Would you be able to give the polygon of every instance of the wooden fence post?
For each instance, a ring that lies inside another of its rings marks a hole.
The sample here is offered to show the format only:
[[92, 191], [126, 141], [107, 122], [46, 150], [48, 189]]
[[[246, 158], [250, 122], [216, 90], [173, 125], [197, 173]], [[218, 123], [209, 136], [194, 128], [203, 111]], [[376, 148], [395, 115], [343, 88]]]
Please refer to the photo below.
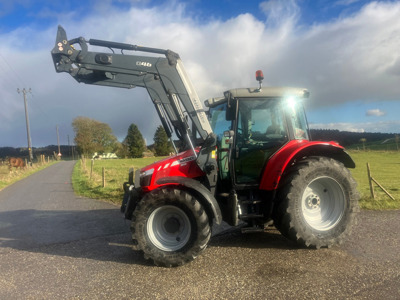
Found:
[[375, 182], [387, 195], [389, 197], [393, 200], [395, 201], [395, 199], [382, 185], [373, 178], [371, 176], [371, 180]]
[[102, 167], [102, 174], [103, 188], [104, 188], [106, 184], [105, 175], [105, 167]]
[[90, 179], [92, 179], [93, 169], [94, 164], [94, 160], [92, 158], [91, 162], [90, 177]]
[[375, 198], [374, 190], [373, 188], [372, 181], [376, 184], [377, 184], [379, 188], [381, 188], [383, 192], [393, 200], [395, 201], [395, 199], [380, 183], [371, 176], [370, 168], [369, 163], [367, 163], [368, 177], [370, 186], [371, 194], [374, 200]]
[[368, 177], [370, 189], [371, 195], [373, 199], [375, 199], [375, 195], [374, 190], [372, 183], [371, 176], [372, 178], [371, 174], [370, 167], [369, 163], [367, 163], [367, 167]]

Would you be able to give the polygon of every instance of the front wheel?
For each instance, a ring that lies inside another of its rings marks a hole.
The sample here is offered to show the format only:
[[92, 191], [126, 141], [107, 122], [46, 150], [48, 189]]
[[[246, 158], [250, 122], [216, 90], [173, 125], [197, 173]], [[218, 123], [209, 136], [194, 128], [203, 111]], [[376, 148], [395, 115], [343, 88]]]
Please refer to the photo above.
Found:
[[179, 266], [191, 261], [197, 257], [206, 247], [211, 235], [211, 231], [207, 214], [199, 201], [186, 191], [174, 188], [163, 188], [148, 193], [139, 203], [134, 212], [131, 228], [133, 238], [137, 243], [139, 249], [143, 250], [145, 257], [153, 260], [155, 264], [159, 266], [172, 267]]
[[349, 235], [355, 219], [355, 214], [358, 210], [358, 194], [355, 181], [348, 170], [338, 161], [326, 158], [311, 158], [300, 162], [292, 168], [284, 179], [283, 184], [278, 193], [279, 201], [274, 214], [274, 223], [283, 235], [291, 240], [308, 247], [329, 247], [333, 245], [342, 243], [345, 237]]

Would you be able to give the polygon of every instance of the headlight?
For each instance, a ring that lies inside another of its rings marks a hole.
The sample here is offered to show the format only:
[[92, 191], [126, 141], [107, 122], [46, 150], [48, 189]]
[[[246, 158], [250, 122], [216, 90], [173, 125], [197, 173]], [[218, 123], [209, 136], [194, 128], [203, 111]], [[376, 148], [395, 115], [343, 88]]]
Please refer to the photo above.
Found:
[[144, 187], [145, 186], [149, 186], [151, 182], [152, 176], [154, 172], [154, 168], [147, 170], [146, 171], [141, 173], [140, 176], [140, 186]]

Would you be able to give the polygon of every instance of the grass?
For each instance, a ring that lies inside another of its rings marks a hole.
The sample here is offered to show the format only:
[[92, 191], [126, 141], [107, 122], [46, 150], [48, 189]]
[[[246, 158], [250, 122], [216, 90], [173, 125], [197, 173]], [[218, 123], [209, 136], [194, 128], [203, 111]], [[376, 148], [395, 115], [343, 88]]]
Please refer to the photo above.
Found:
[[[96, 160], [93, 161], [93, 169], [92, 176], [90, 179], [91, 160], [86, 160], [84, 165], [81, 160], [75, 165], [72, 176], [72, 182], [75, 193], [81, 196], [92, 198], [105, 200], [113, 203], [120, 204], [123, 196], [123, 191], [122, 184], [128, 181], [128, 176], [129, 168], [133, 167], [136, 170], [163, 158], [162, 156], [157, 158], [151, 157], [152, 158], [128, 159]], [[102, 171], [103, 166], [105, 169], [105, 178], [106, 184], [103, 188]]]
[[[351, 170], [352, 174], [358, 183], [358, 189], [361, 195], [360, 206], [365, 209], [383, 210], [384, 209], [400, 209], [400, 151], [351, 151], [350, 154], [356, 163], [356, 168]], [[396, 200], [391, 200], [378, 186], [374, 184], [374, 187], [376, 199], [372, 199], [368, 179], [366, 163], [370, 165], [372, 177], [378, 181]]]
[[397, 141], [393, 138], [394, 139], [389, 139], [378, 141], [370, 142], [366, 141], [365, 143], [361, 143], [354, 144], [348, 147], [345, 147], [349, 150], [378, 151], [399, 151], [399, 142]]
[[[360, 204], [361, 208], [376, 210], [400, 209], [400, 151], [356, 151], [354, 150], [349, 152], [356, 163], [356, 168], [351, 170], [352, 174], [358, 183], [358, 189], [361, 195]], [[72, 182], [76, 193], [83, 196], [110, 201], [117, 204], [121, 203], [123, 195], [122, 184], [128, 180], [128, 171], [130, 167], [140, 168], [152, 163], [162, 158], [145, 158], [141, 159], [95, 160], [92, 178], [90, 180], [90, 167], [91, 161], [87, 159], [85, 169], [79, 161], [74, 169]], [[396, 200], [392, 200], [382, 191], [375, 184], [375, 191], [376, 199], [371, 199], [366, 166], [367, 161], [370, 164], [372, 175]], [[105, 167], [106, 187], [102, 188], [102, 167]]]
[[55, 161], [52, 162], [43, 164], [38, 163], [34, 164], [30, 167], [23, 169], [19, 169], [17, 171], [14, 167], [11, 173], [9, 170], [8, 165], [1, 165], [0, 168], [0, 190], [1, 190], [10, 185], [39, 171], [57, 162]]

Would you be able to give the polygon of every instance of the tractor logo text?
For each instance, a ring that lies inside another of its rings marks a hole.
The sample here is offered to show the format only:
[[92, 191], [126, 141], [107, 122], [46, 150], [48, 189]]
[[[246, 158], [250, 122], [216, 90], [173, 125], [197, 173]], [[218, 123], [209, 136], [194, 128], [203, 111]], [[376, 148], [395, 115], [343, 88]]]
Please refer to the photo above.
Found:
[[148, 62], [137, 61], [136, 64], [138, 66], [148, 67], [152, 67], [152, 64]]

